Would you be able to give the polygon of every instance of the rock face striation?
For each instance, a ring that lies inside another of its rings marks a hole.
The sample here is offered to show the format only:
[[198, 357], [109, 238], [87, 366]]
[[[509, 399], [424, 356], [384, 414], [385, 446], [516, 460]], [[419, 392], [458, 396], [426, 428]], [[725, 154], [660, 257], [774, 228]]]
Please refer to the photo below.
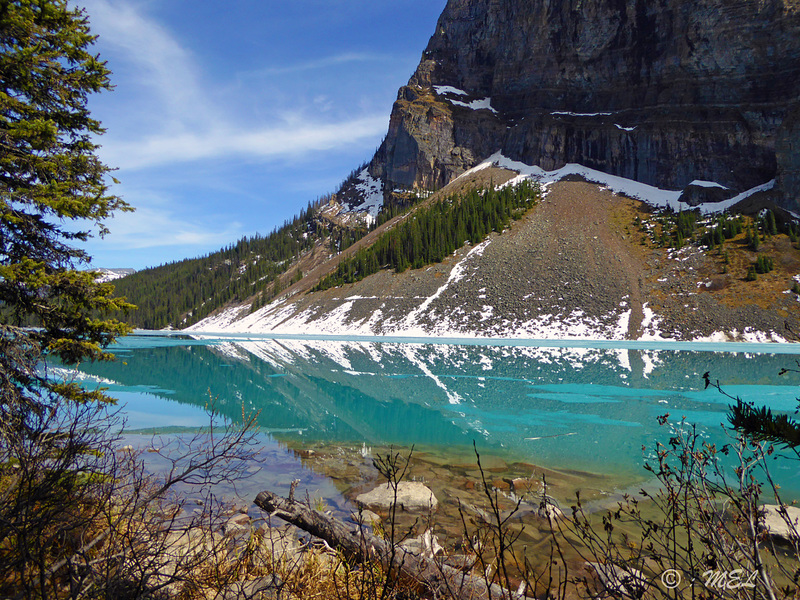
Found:
[[[800, 0], [449, 0], [413, 77], [400, 91], [392, 112], [388, 134], [369, 166], [370, 174], [392, 185], [433, 188], [442, 186], [500, 149], [508, 157], [551, 170], [571, 162], [660, 187], [674, 189], [689, 189], [686, 199], [695, 202], [721, 200], [775, 179], [774, 199], [785, 208], [800, 208]], [[719, 187], [690, 185], [693, 181], [715, 182], [727, 188], [722, 194]], [[715, 197], [704, 198], [704, 189]]]

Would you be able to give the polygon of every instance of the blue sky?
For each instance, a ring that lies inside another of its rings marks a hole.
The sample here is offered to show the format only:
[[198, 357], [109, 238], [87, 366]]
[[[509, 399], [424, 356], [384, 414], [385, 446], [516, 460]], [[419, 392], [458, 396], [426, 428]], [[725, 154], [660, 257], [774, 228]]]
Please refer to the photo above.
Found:
[[99, 38], [94, 49], [109, 65], [115, 90], [89, 99], [92, 112], [108, 130], [99, 140], [101, 158], [113, 168], [120, 183], [111, 189], [137, 209], [135, 213], [119, 214], [107, 222], [112, 234], [87, 243], [93, 266], [142, 268], [208, 253], [255, 232], [266, 233], [293, 216], [310, 201], [334, 190], [350, 171], [370, 158], [386, 133], [390, 111], [397, 92], [414, 71], [446, 0], [232, 0], [224, 3], [199, 0], [79, 0], [89, 14], [92, 30]]

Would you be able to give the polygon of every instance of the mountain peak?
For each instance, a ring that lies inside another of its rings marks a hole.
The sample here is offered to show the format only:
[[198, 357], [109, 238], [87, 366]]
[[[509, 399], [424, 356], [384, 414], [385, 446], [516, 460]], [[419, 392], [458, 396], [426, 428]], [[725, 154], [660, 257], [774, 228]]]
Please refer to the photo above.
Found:
[[637, 0], [530, 3], [524, 0], [449, 0], [414, 75], [400, 92], [393, 108], [388, 135], [370, 165], [370, 174], [396, 185], [437, 188], [498, 151], [515, 160], [552, 170], [574, 163], [658, 187], [682, 191], [697, 180], [716, 183], [718, 187], [690, 190], [699, 201], [724, 200], [777, 178], [774, 201], [787, 208], [800, 208], [800, 160], [796, 149], [800, 143], [797, 108], [800, 97], [800, 14], [796, 0], [719, 0], [646, 2]]

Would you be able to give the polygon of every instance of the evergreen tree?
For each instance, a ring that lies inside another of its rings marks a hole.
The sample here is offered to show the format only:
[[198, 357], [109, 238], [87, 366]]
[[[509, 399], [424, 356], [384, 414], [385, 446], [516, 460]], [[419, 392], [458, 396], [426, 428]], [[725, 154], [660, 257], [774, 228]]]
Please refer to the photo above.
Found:
[[[90, 261], [86, 252], [73, 245], [91, 236], [95, 227], [101, 236], [107, 231], [103, 222], [116, 211], [130, 209], [121, 199], [108, 193], [106, 178], [110, 170], [97, 156], [93, 136], [104, 133], [99, 122], [91, 118], [87, 106], [88, 95], [110, 89], [108, 68], [89, 51], [94, 39], [90, 33], [87, 18], [81, 10], [70, 7], [66, 0], [18, 0], [0, 2], [0, 141], [0, 170], [0, 358], [3, 411], [9, 411], [14, 403], [40, 404], [46, 390], [78, 401], [102, 396], [74, 386], [58, 385], [32, 372], [19, 361], [31, 348], [69, 363], [108, 358], [103, 348], [128, 329], [117, 321], [102, 317], [112, 311], [131, 307], [125, 301], [112, 298], [113, 285], [97, 283], [95, 274], [76, 270]], [[26, 325], [37, 325], [37, 330], [19, 328]]]
[[771, 210], [768, 210], [766, 214], [765, 221], [765, 231], [768, 235], [772, 236], [777, 235], [777, 226], [774, 214]]
[[[729, 406], [728, 419], [732, 427], [741, 434], [757, 442], [763, 442], [774, 443], [789, 448], [797, 448], [800, 444], [800, 423], [784, 414], [773, 414], [772, 410], [766, 406], [757, 407], [754, 402], [746, 402], [725, 392], [721, 387], [718, 381], [711, 381], [710, 375], [707, 371], [703, 376], [706, 390], [710, 386], [714, 387], [735, 402]], [[780, 370], [781, 375], [791, 372], [798, 372], [798, 369], [785, 369]]]
[[[59, 382], [48, 376], [48, 364], [58, 358], [65, 363], [111, 359], [105, 349], [117, 336], [127, 332], [127, 326], [107, 317], [110, 312], [130, 308], [125, 301], [113, 298], [113, 285], [98, 283], [96, 273], [82, 271], [90, 257], [75, 245], [97, 231], [105, 233], [104, 220], [129, 206], [108, 191], [105, 181], [110, 169], [98, 159], [93, 137], [103, 132], [99, 122], [91, 118], [86, 104], [90, 95], [110, 88], [107, 68], [89, 51], [93, 41], [85, 14], [65, 0], [0, 0], [0, 291], [0, 466], [0, 535], [0, 596], [24, 598], [86, 597], [103, 592], [82, 586], [85, 580], [70, 560], [86, 542], [87, 518], [103, 500], [101, 489], [118, 474], [104, 469], [114, 455], [102, 401], [110, 400], [100, 390], [85, 390], [76, 383]], [[69, 570], [69, 575], [56, 578], [56, 573]]]
[[761, 242], [758, 231], [758, 227], [754, 227], [751, 223], [748, 227], [747, 239], [747, 243], [750, 250], [754, 251], [758, 251]]
[[416, 211], [412, 217], [383, 235], [372, 246], [341, 262], [334, 273], [323, 279], [314, 289], [321, 290], [345, 283], [353, 283], [383, 268], [390, 268], [400, 273], [408, 268], [418, 268], [434, 262], [439, 262], [469, 241], [476, 243], [482, 240], [489, 231], [500, 231], [512, 219], [520, 216], [535, 203], [538, 196], [538, 188], [526, 181], [517, 186], [500, 190], [489, 189], [480, 193], [474, 189], [463, 196], [454, 196], [440, 200]]
[[734, 429], [752, 439], [756, 441], [764, 441], [774, 443], [793, 448], [800, 446], [800, 423], [784, 414], [774, 415], [770, 408], [765, 406], [757, 407], [752, 403], [743, 402], [737, 398], [737, 404], [729, 406], [728, 419]]
[[773, 270], [773, 260], [769, 257], [765, 255], [759, 255], [755, 264], [753, 267], [756, 273], [760, 274], [764, 274], [769, 272]]

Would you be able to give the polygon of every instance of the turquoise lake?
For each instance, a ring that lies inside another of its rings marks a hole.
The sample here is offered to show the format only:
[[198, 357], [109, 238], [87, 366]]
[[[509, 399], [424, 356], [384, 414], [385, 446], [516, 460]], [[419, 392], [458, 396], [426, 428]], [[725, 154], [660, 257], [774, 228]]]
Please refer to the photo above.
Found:
[[[798, 368], [798, 345], [514, 342], [492, 345], [461, 340], [434, 343], [412, 340], [211, 337], [197, 340], [184, 336], [136, 335], [121, 340], [113, 349], [117, 362], [81, 365], [79, 376], [85, 386], [101, 385], [121, 401], [129, 431], [150, 430], [172, 433], [201, 427], [208, 422], [203, 408], [213, 396], [216, 410], [234, 422], [245, 412], [259, 410], [258, 422], [273, 443], [313, 443], [414, 446], [443, 452], [477, 443], [477, 448], [546, 467], [625, 475], [642, 473], [644, 461], [656, 442], [666, 442], [670, 431], [656, 422], [664, 414], [696, 424], [711, 441], [726, 442], [722, 427], [730, 400], [713, 388], [704, 389], [702, 374], [708, 372], [730, 394], [786, 413], [798, 408], [800, 374], [778, 375], [782, 368]], [[800, 489], [797, 461], [777, 461], [773, 468], [786, 489]]]

